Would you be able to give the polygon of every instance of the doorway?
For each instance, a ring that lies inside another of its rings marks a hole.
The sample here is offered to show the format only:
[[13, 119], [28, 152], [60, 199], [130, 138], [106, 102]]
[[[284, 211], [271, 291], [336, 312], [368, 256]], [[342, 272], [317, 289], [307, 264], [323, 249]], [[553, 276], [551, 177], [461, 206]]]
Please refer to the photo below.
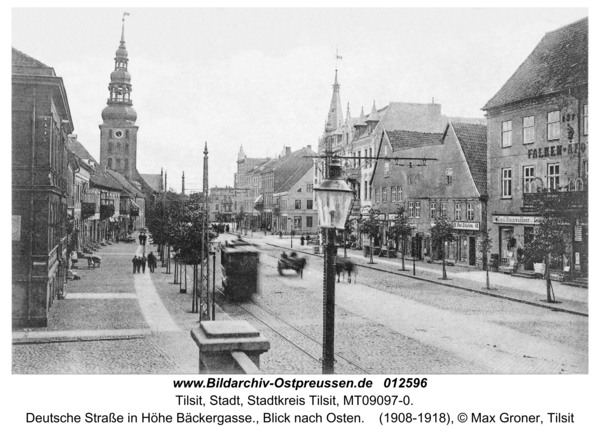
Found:
[[476, 238], [474, 237], [469, 237], [469, 265], [473, 266], [476, 265]]
[[[524, 246], [527, 246], [533, 241], [534, 237], [534, 228], [532, 227], [525, 227], [524, 230]], [[529, 257], [525, 256], [524, 259], [524, 270], [534, 270], [533, 261], [533, 259]]]

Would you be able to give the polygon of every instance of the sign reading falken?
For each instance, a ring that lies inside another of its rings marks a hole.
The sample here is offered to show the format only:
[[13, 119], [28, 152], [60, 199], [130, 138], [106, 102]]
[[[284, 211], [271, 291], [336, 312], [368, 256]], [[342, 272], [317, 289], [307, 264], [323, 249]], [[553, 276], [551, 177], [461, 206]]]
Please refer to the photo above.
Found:
[[480, 230], [480, 224], [481, 223], [477, 222], [453, 221], [453, 225], [454, 229], [461, 230]]

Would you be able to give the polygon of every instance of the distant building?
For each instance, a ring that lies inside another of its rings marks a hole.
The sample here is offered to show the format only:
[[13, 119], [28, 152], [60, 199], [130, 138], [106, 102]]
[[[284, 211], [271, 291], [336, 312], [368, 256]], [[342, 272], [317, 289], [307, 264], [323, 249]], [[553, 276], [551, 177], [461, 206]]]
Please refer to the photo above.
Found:
[[66, 145], [68, 135], [74, 130], [65, 87], [61, 78], [56, 76], [54, 69], [13, 48], [12, 53], [12, 283], [12, 325], [42, 327], [47, 325], [49, 311], [54, 300], [63, 293], [66, 277], [68, 231], [72, 230], [67, 224], [68, 167], [75, 168], [73, 161], [69, 164]]
[[245, 153], [241, 145], [237, 159], [237, 171], [234, 177], [234, 189], [233, 210], [235, 214], [243, 213], [247, 216], [245, 224], [249, 223], [250, 216], [253, 216], [255, 201], [258, 195], [258, 177], [253, 176], [252, 172], [270, 160], [267, 158], [248, 158]]
[[234, 217], [235, 215], [233, 207], [235, 195], [235, 188], [227, 186], [225, 187], [218, 187], [216, 186], [209, 189], [209, 222], [216, 222], [229, 223], [234, 221]]
[[313, 189], [314, 185], [313, 170], [313, 162], [308, 158], [292, 176], [291, 176], [275, 191], [274, 196], [273, 231], [278, 232], [290, 233], [292, 229], [296, 235], [318, 234], [318, 218], [316, 204]]
[[[534, 205], [538, 199], [552, 195], [568, 195], [587, 212], [587, 198], [589, 162], [588, 97], [588, 19], [585, 18], [546, 34], [533, 51], [484, 108], [488, 121], [488, 183], [489, 205], [488, 222], [493, 240], [493, 253], [499, 256], [501, 263], [508, 265], [512, 260], [526, 270], [533, 270], [532, 260], [521, 256], [522, 248], [533, 238], [539, 215]], [[577, 271], [588, 273], [588, 220], [584, 217], [572, 226], [567, 258], [553, 258], [552, 267], [562, 271], [566, 265]]]

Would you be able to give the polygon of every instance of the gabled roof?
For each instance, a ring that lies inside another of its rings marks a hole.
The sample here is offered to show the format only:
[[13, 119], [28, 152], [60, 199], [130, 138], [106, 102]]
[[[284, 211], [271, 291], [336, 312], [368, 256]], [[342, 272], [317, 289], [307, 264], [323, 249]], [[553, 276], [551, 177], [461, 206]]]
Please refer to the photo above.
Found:
[[317, 156], [317, 154], [309, 148], [305, 147], [281, 159], [280, 162], [275, 169], [274, 180], [274, 192], [279, 193], [287, 190], [305, 175], [308, 170], [312, 170], [314, 166], [313, 159], [304, 157]]
[[158, 193], [159, 192], [163, 191], [163, 180], [162, 182], [163, 175], [159, 174], [139, 174], [139, 175], [146, 184], [153, 190]]
[[440, 145], [442, 144], [443, 133], [427, 133], [415, 131], [395, 130], [391, 131], [386, 131], [391, 146], [393, 151], [409, 148], [419, 147], [423, 146]]
[[40, 75], [43, 76], [56, 76], [54, 69], [18, 50], [12, 47], [12, 74]]
[[588, 81], [588, 17], [547, 33], [533, 51], [491, 100], [484, 106], [483, 110], [487, 110], [519, 101], [551, 94], [565, 90], [576, 86], [587, 85]]
[[90, 160], [97, 164], [95, 160], [83, 145], [79, 142], [77, 140], [75, 136], [69, 136], [67, 142], [67, 149], [72, 152], [76, 155], [81, 159], [86, 160]]
[[259, 163], [255, 164], [252, 168], [247, 170], [245, 174], [248, 175], [252, 175], [260, 173], [260, 171], [267, 165], [272, 164], [276, 160], [266, 159], [264, 160], [259, 160], [258, 159]]
[[487, 191], [487, 128], [485, 125], [464, 123], [452, 123], [448, 125], [452, 125], [464, 154], [472, 177], [480, 195], [485, 195]]

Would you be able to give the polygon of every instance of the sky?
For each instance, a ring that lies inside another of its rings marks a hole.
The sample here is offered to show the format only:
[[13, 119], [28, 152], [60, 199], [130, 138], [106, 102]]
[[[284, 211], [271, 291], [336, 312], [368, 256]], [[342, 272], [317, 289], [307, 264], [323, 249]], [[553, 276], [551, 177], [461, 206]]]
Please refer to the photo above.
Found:
[[[315, 150], [327, 117], [336, 67], [344, 113], [348, 103], [352, 116], [359, 116], [362, 107], [368, 115], [374, 102], [378, 109], [392, 102], [439, 103], [445, 116], [484, 117], [483, 107], [529, 55], [545, 33], [589, 15], [587, 8], [507, 9], [477, 8], [428, 9], [336, 8], [271, 9], [207, 8], [82, 8], [12, 8], [12, 46], [51, 67], [63, 79], [78, 140], [99, 160], [101, 112], [106, 105], [109, 79], [120, 38], [123, 12], [131, 13], [125, 19], [125, 37], [133, 88], [131, 96], [138, 118], [138, 172], [159, 174], [162, 167], [167, 171], [169, 187], [181, 191], [181, 174], [185, 172], [187, 190], [202, 189], [203, 144], [209, 144], [209, 187], [232, 185], [240, 145], [248, 157], [276, 157], [286, 145], [296, 150], [311, 144]], [[343, 59], [335, 61], [336, 50]]]

